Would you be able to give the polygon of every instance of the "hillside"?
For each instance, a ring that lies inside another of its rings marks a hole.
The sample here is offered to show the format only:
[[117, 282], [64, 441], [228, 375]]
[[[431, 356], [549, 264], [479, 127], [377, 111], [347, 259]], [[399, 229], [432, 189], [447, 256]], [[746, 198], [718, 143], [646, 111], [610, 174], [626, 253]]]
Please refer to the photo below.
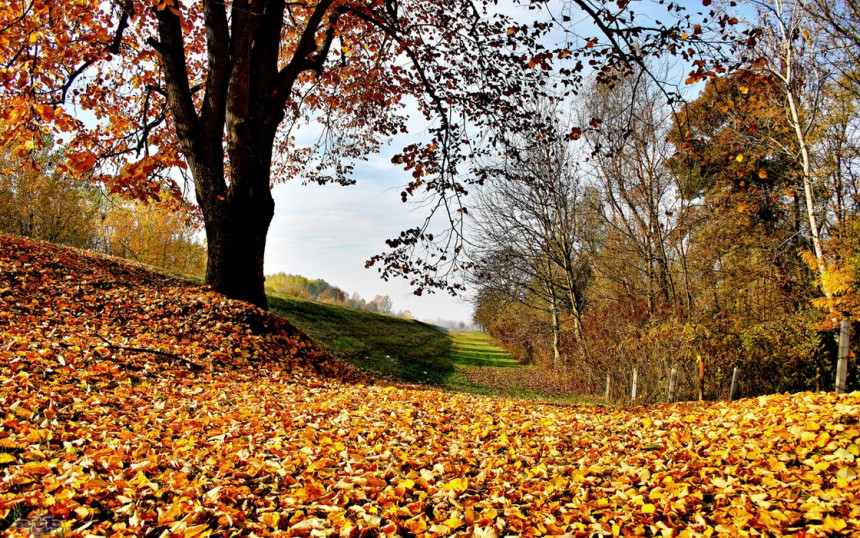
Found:
[[733, 402], [692, 403], [626, 408], [552, 405], [390, 385], [362, 376], [317, 348], [305, 335], [277, 317], [172, 278], [108, 258], [0, 234], [0, 493], [0, 531], [26, 537], [35, 521], [61, 526], [63, 536], [328, 536], [674, 535], [678, 536], [762, 534], [850, 535], [860, 529], [858, 462], [860, 439], [860, 395], [811, 394], [777, 395]]
[[447, 335], [434, 326], [415, 320], [400, 318], [282, 294], [269, 294], [269, 306], [272, 312], [286, 319], [310, 336], [328, 352], [362, 367], [408, 382], [440, 384], [453, 370], [452, 362], [445, 357], [452, 344]]

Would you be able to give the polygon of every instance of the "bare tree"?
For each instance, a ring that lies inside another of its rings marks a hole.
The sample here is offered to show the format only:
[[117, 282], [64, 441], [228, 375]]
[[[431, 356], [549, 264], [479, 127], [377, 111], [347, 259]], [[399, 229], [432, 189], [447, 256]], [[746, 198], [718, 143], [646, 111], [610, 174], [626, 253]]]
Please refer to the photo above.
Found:
[[[580, 122], [586, 122], [590, 118], [602, 118], [601, 124], [585, 134], [593, 155], [595, 184], [601, 192], [598, 210], [610, 235], [621, 237], [634, 250], [631, 254], [639, 260], [638, 268], [644, 275], [649, 307], [652, 312], [660, 305], [673, 301], [676, 293], [674, 280], [670, 271], [670, 256], [669, 237], [679, 218], [673, 218], [677, 212], [674, 180], [666, 165], [672, 150], [665, 140], [672, 121], [672, 109], [666, 105], [665, 97], [661, 90], [641, 77], [633, 76], [614, 88], [596, 87], [589, 93], [589, 106], [581, 113]], [[622, 283], [629, 292], [633, 284], [629, 281]]]
[[545, 118], [543, 132], [523, 136], [514, 155], [487, 169], [489, 175], [506, 178], [479, 193], [477, 228], [477, 259], [483, 275], [491, 280], [488, 285], [516, 301], [546, 312], [551, 316], [554, 364], [562, 363], [560, 348], [561, 314], [569, 313], [577, 340], [583, 342], [582, 327], [583, 288], [589, 276], [589, 265], [584, 257], [584, 247], [580, 232], [582, 221], [582, 191], [571, 143], [554, 107], [543, 105], [536, 112]]

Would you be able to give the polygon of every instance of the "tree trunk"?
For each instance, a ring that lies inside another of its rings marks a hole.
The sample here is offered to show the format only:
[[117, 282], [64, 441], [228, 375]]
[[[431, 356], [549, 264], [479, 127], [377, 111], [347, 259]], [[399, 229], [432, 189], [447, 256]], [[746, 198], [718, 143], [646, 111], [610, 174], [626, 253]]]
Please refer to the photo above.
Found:
[[551, 289], [551, 305], [552, 325], [553, 339], [552, 343], [553, 353], [553, 363], [552, 365], [554, 370], [561, 366], [560, 337], [560, 330], [559, 309], [558, 302], [555, 290]]
[[210, 211], [203, 211], [206, 222], [207, 251], [206, 283], [215, 290], [231, 298], [243, 300], [265, 309], [267, 304], [264, 288], [264, 257], [267, 233], [274, 213], [274, 202], [269, 190], [265, 189], [260, 193], [242, 196], [235, 194], [230, 198], [218, 201]]

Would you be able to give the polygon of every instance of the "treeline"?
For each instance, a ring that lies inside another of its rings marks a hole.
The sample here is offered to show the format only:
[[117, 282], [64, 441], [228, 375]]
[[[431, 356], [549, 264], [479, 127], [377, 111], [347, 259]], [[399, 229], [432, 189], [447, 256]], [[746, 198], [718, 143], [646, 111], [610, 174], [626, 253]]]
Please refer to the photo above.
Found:
[[267, 292], [273, 292], [352, 308], [410, 319], [413, 315], [408, 311], [394, 312], [392, 299], [386, 295], [378, 295], [368, 301], [364, 299], [356, 292], [350, 295], [339, 287], [330, 284], [322, 279], [312, 280], [300, 275], [288, 274], [281, 272], [276, 274], [266, 276], [265, 285]]
[[166, 193], [158, 199], [146, 203], [131, 201], [106, 193], [99, 185], [92, 182], [71, 180], [56, 169], [61, 159], [60, 149], [54, 148], [32, 155], [16, 156], [8, 152], [0, 156], [0, 231], [96, 251], [152, 265], [177, 275], [202, 277], [205, 271], [206, 256], [205, 247], [199, 239], [199, 216], [195, 207], [180, 202], [173, 196]]
[[[478, 238], [475, 320], [522, 361], [533, 363], [561, 377], [578, 392], [603, 395], [608, 381], [612, 398], [629, 396], [633, 369], [638, 373], [638, 395], [647, 402], [667, 399], [670, 370], [678, 371], [677, 398], [697, 398], [699, 361], [705, 368], [705, 398], [727, 397], [733, 368], [740, 369], [741, 395], [835, 388], [835, 329], [841, 319], [855, 319], [860, 312], [860, 154], [857, 63], [821, 41], [832, 38], [822, 21], [803, 11], [792, 11], [790, 21], [775, 20], [777, 13], [761, 9], [759, 27], [775, 28], [782, 22], [798, 32], [761, 34], [752, 64], [720, 76], [713, 75], [698, 98], [685, 106], [670, 105], [660, 87], [635, 73], [613, 89], [596, 87], [580, 95], [573, 116], [565, 115], [557, 104], [537, 103], [534, 112], [545, 117], [543, 132], [521, 133], [518, 151], [486, 167], [486, 175], [506, 179], [482, 190], [474, 224]], [[854, 360], [848, 388], [858, 387]]]

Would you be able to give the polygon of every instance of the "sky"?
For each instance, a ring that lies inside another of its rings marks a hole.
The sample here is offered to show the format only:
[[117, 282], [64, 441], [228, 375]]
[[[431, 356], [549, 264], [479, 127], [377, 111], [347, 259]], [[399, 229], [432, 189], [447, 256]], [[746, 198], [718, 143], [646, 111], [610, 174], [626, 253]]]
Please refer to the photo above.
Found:
[[[349, 293], [357, 292], [367, 301], [378, 295], [389, 295], [395, 312], [408, 310], [415, 319], [428, 321], [443, 320], [471, 323], [473, 310], [468, 294], [463, 297], [454, 297], [442, 290], [416, 296], [406, 280], [399, 277], [383, 282], [376, 267], [365, 269], [365, 262], [374, 255], [390, 250], [384, 241], [399, 235], [400, 231], [422, 225], [428, 210], [412, 202], [402, 203], [399, 193], [412, 178], [410, 173], [391, 163], [391, 156], [411, 142], [410, 137], [420, 137], [425, 125], [415, 104], [407, 105], [409, 134], [398, 136], [378, 154], [370, 155], [367, 162], [358, 163], [352, 177], [357, 182], [353, 186], [302, 184], [300, 179], [274, 186], [275, 212], [268, 234], [264, 270], [267, 275], [282, 272], [302, 275], [311, 279], [321, 278]], [[507, 2], [496, 8], [509, 14], [532, 19], [537, 16]], [[314, 135], [298, 135], [298, 143], [311, 143]]]
[[351, 294], [356, 292], [367, 301], [378, 295], [387, 295], [392, 299], [394, 312], [409, 310], [414, 318], [429, 321], [440, 319], [469, 323], [472, 317], [472, 306], [467, 300], [455, 298], [442, 291], [415, 297], [407, 281], [399, 278], [382, 281], [376, 267], [367, 270], [364, 263], [372, 256], [388, 249], [384, 240], [398, 235], [400, 231], [421, 224], [427, 214], [421, 207], [400, 201], [400, 192], [411, 176], [390, 162], [390, 153], [384, 152], [357, 166], [354, 176], [356, 184], [352, 186], [303, 184], [298, 179], [274, 186], [275, 214], [269, 230], [264, 268], [267, 275], [281, 272], [297, 274], [313, 279], [321, 278]]

